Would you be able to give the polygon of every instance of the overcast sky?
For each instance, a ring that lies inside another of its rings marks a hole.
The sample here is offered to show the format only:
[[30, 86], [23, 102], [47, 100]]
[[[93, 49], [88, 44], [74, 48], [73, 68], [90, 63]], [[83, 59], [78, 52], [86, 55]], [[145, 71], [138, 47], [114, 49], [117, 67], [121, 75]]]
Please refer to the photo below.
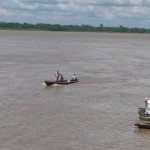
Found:
[[32, 23], [43, 23], [69, 25], [80, 25], [85, 24], [95, 26], [99, 26], [101, 23], [105, 26], [117, 26], [122, 25], [126, 27], [139, 27], [150, 28], [150, 0], [2, 0], [0, 3], [0, 22], [9, 22]]

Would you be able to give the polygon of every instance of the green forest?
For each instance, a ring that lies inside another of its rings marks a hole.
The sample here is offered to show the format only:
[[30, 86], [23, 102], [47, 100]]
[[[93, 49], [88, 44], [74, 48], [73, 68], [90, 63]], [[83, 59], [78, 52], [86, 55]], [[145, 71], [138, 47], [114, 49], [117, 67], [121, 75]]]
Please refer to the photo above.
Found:
[[150, 33], [150, 29], [140, 28], [134, 27], [136, 28], [131, 28], [125, 27], [121, 25], [118, 27], [106, 27], [102, 24], [101, 24], [97, 27], [92, 26], [88, 25], [66, 25], [52, 24], [36, 23], [38, 24], [21, 23], [16, 23], [0, 22], [0, 30], [34, 30], [51, 31], [60, 31], [77, 32], [112, 32], [129, 33]]

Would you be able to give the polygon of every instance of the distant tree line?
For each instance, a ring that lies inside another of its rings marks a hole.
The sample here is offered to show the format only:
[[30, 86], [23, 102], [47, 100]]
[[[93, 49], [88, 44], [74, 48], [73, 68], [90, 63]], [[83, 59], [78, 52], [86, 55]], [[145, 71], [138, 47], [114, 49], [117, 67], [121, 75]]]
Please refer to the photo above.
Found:
[[118, 27], [104, 27], [103, 23], [98, 26], [100, 27], [96, 27], [88, 25], [66, 25], [52, 24], [36, 23], [38, 24], [21, 23], [14, 23], [0, 22], [0, 28], [1, 30], [5, 29], [9, 30], [37, 30], [54, 31], [67, 31], [84, 32], [113, 32], [130, 33], [150, 33], [150, 29], [140, 28], [134, 27], [136, 28], [131, 28], [125, 27], [121, 25]]

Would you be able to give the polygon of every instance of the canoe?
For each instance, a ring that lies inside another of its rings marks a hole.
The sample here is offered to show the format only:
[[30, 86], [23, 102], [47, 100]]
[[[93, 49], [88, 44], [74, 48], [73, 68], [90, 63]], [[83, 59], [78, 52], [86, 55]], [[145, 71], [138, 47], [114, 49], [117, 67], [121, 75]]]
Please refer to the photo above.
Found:
[[62, 81], [44, 81], [47, 86], [50, 86], [54, 84], [58, 84], [63, 85], [75, 83], [80, 81], [78, 80], [64, 80]]

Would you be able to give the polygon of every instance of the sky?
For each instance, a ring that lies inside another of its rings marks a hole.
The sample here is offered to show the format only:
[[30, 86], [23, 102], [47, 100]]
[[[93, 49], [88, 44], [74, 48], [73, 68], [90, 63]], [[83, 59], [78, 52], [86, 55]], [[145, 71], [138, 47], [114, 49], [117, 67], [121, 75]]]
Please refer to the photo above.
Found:
[[130, 28], [135, 27], [146, 28], [150, 28], [150, 0], [2, 0], [0, 3], [0, 22], [9, 22], [30, 23], [34, 24], [39, 23], [57, 24], [66, 25], [83, 25], [100, 26], [101, 23], [103, 26], [112, 27], [117, 27], [121, 25], [125, 27], [129, 27]]

